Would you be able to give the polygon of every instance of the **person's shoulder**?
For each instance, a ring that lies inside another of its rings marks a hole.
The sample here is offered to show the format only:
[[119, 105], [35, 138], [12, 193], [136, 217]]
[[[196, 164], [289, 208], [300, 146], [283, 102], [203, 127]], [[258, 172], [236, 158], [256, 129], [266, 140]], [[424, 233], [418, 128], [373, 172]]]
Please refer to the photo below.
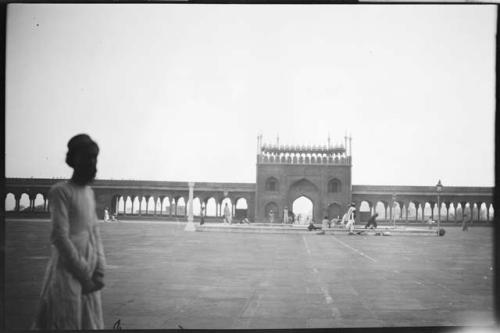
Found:
[[49, 193], [50, 196], [68, 196], [71, 192], [71, 185], [66, 181], [62, 181], [55, 184], [50, 188]]
[[52, 185], [52, 187], [50, 189], [51, 192], [58, 191], [69, 191], [71, 185], [66, 181], [62, 181]]

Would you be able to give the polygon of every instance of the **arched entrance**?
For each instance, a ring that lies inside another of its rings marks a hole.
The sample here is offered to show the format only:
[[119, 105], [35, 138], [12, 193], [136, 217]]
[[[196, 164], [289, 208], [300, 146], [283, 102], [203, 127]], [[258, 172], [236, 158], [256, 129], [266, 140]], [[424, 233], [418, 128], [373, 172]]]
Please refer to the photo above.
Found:
[[314, 213], [314, 207], [313, 203], [310, 199], [305, 196], [301, 196], [295, 200], [292, 205], [292, 210], [295, 215], [295, 221], [300, 224], [304, 224], [309, 220], [313, 219]]
[[[293, 183], [289, 188], [287, 198], [288, 207], [291, 208], [295, 218], [295, 222], [300, 223], [304, 223], [309, 215], [309, 219], [314, 219], [318, 223], [323, 219], [321, 215], [325, 213], [321, 210], [325, 208], [320, 206], [319, 188], [312, 182], [306, 178], [302, 178]], [[301, 216], [300, 222], [297, 220], [299, 213]], [[296, 201], [301, 198], [302, 198], [296, 205]], [[297, 208], [300, 211], [296, 211]]]
[[278, 208], [277, 204], [273, 202], [269, 202], [265, 207], [266, 220], [270, 223], [274, 223], [279, 222], [279, 215]]
[[244, 198], [240, 198], [236, 200], [235, 217], [240, 220], [248, 216], [248, 207], [247, 200]]

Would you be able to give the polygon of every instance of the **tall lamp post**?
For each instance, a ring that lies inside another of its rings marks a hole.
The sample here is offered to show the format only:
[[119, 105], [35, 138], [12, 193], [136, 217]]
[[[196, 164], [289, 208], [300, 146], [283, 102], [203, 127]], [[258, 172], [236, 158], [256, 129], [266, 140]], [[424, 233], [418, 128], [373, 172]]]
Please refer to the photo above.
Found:
[[393, 193], [392, 198], [392, 214], [393, 226], [395, 229], [395, 221], [396, 209], [395, 211], [396, 205], [396, 195], [397, 194]]
[[438, 214], [438, 236], [440, 232], [440, 219], [441, 221], [440, 214], [440, 192], [442, 191], [443, 187], [440, 180], [439, 180], [436, 186], [437, 196]]

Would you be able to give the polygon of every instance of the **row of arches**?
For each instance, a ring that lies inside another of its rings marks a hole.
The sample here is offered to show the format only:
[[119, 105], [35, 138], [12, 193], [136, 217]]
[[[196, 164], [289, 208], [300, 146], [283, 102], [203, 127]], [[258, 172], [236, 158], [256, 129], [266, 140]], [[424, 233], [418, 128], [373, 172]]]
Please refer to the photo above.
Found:
[[[111, 213], [119, 215], [160, 215], [182, 217], [187, 215], [187, 198], [180, 196], [175, 198], [166, 196], [159, 197], [147, 196], [128, 196], [116, 195], [111, 205], [115, 207], [108, 207]], [[213, 197], [207, 198], [203, 201], [198, 197], [193, 198], [193, 214], [196, 216], [201, 216], [202, 207], [205, 216], [211, 216], [215, 217], [223, 215], [223, 209], [226, 203], [231, 207], [233, 216], [237, 214], [246, 216], [248, 209], [248, 201], [243, 197], [235, 199], [234, 204], [229, 196], [219, 202]], [[5, 200], [5, 211], [28, 212], [48, 212], [50, 208], [49, 201], [46, 195], [39, 193], [31, 197], [26, 193], [22, 193], [17, 199], [13, 193], [7, 193]]]
[[380, 219], [390, 220], [421, 221], [425, 222], [429, 219], [437, 220], [439, 216], [442, 221], [462, 221], [465, 216], [470, 216], [473, 221], [492, 221], [494, 216], [494, 209], [492, 204], [483, 202], [475, 203], [466, 202], [456, 203], [441, 203], [440, 207], [436, 204], [432, 202], [427, 202], [423, 203], [410, 201], [406, 203], [396, 201], [392, 204], [381, 201], [377, 201], [374, 205], [367, 201], [362, 201], [359, 207], [359, 211], [372, 214], [377, 213]]
[[[453, 203], [442, 202], [440, 210], [434, 202], [419, 202], [415, 201], [405, 202], [395, 201], [393, 205], [381, 200], [374, 203], [364, 200], [357, 205], [360, 212], [366, 214], [378, 213], [381, 220], [412, 221], [425, 221], [429, 219], [437, 219], [439, 215], [442, 221], [461, 221], [466, 213], [475, 221], [492, 221], [494, 216], [494, 209], [492, 203], [480, 202], [465, 202]], [[180, 196], [158, 196], [116, 195], [111, 203], [110, 212], [120, 215], [157, 215], [182, 217], [187, 215], [187, 198]], [[248, 200], [242, 197], [233, 199], [226, 197], [219, 201], [214, 197], [205, 198], [195, 197], [193, 201], [193, 216], [201, 216], [202, 207], [206, 216], [218, 217], [223, 215], [223, 209], [226, 203], [231, 207], [233, 215], [247, 216], [248, 210]], [[5, 198], [5, 212], [48, 212], [50, 204], [45, 193], [30, 194], [26, 193], [16, 196], [12, 193], [8, 193]], [[265, 207], [265, 217], [269, 217], [270, 210], [274, 212], [276, 219], [281, 218], [284, 207], [280, 207], [274, 202], [268, 202]], [[340, 205], [332, 202], [327, 208], [327, 214], [329, 218], [344, 214]], [[332, 187], [336, 186], [340, 192], [341, 182], [333, 178]], [[293, 212], [293, 207], [288, 208]]]
[[[149, 196], [128, 196], [116, 195], [114, 199], [115, 206], [112, 210], [118, 215], [145, 215], [162, 216], [183, 217], [188, 216], [188, 199], [181, 196], [175, 197], [163, 196], [159, 197]], [[199, 217], [202, 215], [210, 217], [218, 217], [223, 215], [223, 210], [226, 204], [231, 208], [232, 215], [247, 215], [248, 207], [248, 203], [245, 198], [241, 197], [232, 202], [231, 198], [227, 197], [219, 202], [213, 197], [207, 198], [203, 200], [198, 197], [193, 197], [193, 215]]]
[[45, 195], [41, 193], [37, 193], [35, 196], [31, 196], [26, 193], [22, 193], [17, 200], [13, 193], [7, 193], [5, 200], [5, 211], [31, 212], [47, 212], [49, 209], [48, 203], [48, 199]]

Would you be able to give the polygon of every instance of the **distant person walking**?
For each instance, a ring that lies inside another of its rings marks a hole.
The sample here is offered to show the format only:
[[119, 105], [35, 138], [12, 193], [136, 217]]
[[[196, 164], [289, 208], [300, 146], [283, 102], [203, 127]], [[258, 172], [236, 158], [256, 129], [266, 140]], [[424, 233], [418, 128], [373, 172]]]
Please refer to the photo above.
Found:
[[376, 218], [378, 217], [378, 213], [374, 213], [369, 219], [366, 225], [365, 224], [365, 229], [370, 228], [368, 227], [372, 228], [370, 229], [377, 228]]
[[330, 221], [329, 220], [327, 216], [326, 215], [322, 221], [322, 229], [325, 230], [328, 228], [329, 228]]
[[203, 225], [204, 223], [205, 211], [205, 207], [202, 206], [201, 209], [200, 216], [201, 214], [200, 219], [200, 225]]
[[87, 135], [81, 134], [72, 138], [68, 143], [66, 162], [74, 170], [70, 181], [57, 183], [50, 189], [49, 196], [52, 226], [51, 241], [51, 256], [45, 273], [37, 315], [33, 328], [51, 330], [87, 330], [104, 328], [100, 289], [104, 287], [103, 281], [105, 264], [105, 258], [97, 220], [94, 193], [89, 184], [94, 180], [96, 173], [97, 156], [99, 151], [98, 145]]
[[232, 213], [230, 208], [228, 204], [229, 203], [225, 203], [224, 212], [224, 223], [232, 224]]
[[110, 217], [108, 208], [106, 207], [104, 210], [104, 221], [107, 222], [110, 220]]
[[468, 231], [471, 218], [469, 214], [465, 213], [463, 216], [462, 225], [462, 231]]
[[288, 224], [289, 216], [288, 208], [286, 205], [283, 212], [283, 224]]
[[356, 210], [355, 205], [356, 204], [352, 203], [345, 216], [345, 219], [347, 222], [345, 226], [349, 231], [349, 234], [354, 234], [354, 227], [356, 215]]
[[269, 215], [269, 221], [270, 223], [274, 223], [274, 211], [272, 210], [270, 210]]

